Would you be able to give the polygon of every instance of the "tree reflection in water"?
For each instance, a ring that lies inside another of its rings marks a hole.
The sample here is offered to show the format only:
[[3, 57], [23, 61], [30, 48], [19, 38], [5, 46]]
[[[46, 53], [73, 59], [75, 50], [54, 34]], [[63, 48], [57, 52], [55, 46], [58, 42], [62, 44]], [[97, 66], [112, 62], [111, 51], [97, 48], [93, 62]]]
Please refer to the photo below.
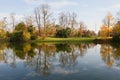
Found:
[[118, 44], [114, 44], [116, 43], [112, 44], [113, 48], [113, 50], [112, 54], [113, 52], [112, 56], [114, 57], [115, 61], [115, 65], [117, 68], [118, 66], [120, 70], [120, 45]]
[[[87, 55], [86, 53], [89, 48], [92, 48], [96, 45], [94, 44], [87, 44], [83, 43], [73, 44], [40, 44], [38, 45], [27, 43], [23, 44], [1, 44], [0, 49], [0, 62], [3, 63], [7, 64], [14, 68], [16, 68], [17, 63], [18, 61], [22, 61], [24, 63], [25, 67], [29, 67], [33, 69], [38, 73], [44, 76], [49, 75], [53, 72], [52, 71], [56, 65], [63, 68], [68, 67], [75, 67], [78, 63], [77, 59], [86, 55]], [[110, 67], [112, 67], [114, 63], [116, 65], [114, 66], [120, 67], [120, 45], [116, 46], [112, 44], [113, 45], [107, 44], [101, 44], [101, 48], [100, 53], [103, 61]]]
[[114, 59], [112, 55], [112, 51], [113, 49], [111, 48], [113, 47], [108, 44], [101, 44], [101, 51], [100, 51], [102, 59], [110, 68], [113, 64], [114, 63]]
[[120, 45], [116, 44], [101, 44], [101, 51], [100, 51], [102, 59], [109, 67], [119, 67], [120, 69]]

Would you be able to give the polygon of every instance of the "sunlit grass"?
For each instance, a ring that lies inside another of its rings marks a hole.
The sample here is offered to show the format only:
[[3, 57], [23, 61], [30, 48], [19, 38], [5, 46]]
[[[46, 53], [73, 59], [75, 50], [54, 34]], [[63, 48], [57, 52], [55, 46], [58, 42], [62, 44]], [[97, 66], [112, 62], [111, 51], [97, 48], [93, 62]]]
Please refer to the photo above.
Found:
[[77, 37], [73, 38], [54, 38], [48, 37], [43, 40], [41, 37], [36, 40], [34, 41], [37, 42], [91, 42], [96, 38], [81, 38]]

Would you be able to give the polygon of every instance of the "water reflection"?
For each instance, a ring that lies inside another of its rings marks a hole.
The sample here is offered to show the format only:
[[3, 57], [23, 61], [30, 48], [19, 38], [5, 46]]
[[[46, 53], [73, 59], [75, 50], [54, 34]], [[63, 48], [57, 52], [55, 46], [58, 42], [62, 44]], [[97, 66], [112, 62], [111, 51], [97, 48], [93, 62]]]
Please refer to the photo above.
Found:
[[101, 44], [101, 53], [100, 51], [102, 59], [110, 68], [113, 64], [114, 62], [114, 57], [112, 55], [112, 51], [113, 49], [111, 48], [113, 47], [108, 44]]
[[102, 59], [107, 65], [107, 66], [111, 67], [115, 66], [116, 67], [120, 67], [119, 63], [120, 65], [120, 45], [116, 44], [101, 44], [101, 50], [100, 51]]
[[50, 70], [55, 64], [59, 64], [59, 66], [65, 67], [69, 66], [73, 66], [77, 65], [77, 59], [78, 57], [82, 57], [84, 56], [87, 49], [92, 47], [95, 45], [93, 44], [70, 44], [72, 45], [66, 44], [44, 44], [36, 45], [28, 43], [22, 44], [5, 44], [5, 43], [1, 45], [0, 50], [0, 61], [6, 64], [8, 64], [12, 67], [15, 68], [16, 66], [16, 62], [21, 61], [19, 60], [23, 60], [26, 67], [28, 66], [34, 68], [35, 71], [41, 75], [48, 75], [50, 74]]
[[[5, 44], [1, 44], [0, 49], [0, 63], [6, 64], [13, 68], [16, 68], [17, 63], [22, 61], [23, 62], [25, 67], [29, 67], [31, 68], [37, 73], [44, 76], [49, 75], [53, 72], [53, 69], [56, 69], [56, 65], [60, 70], [60, 67], [65, 68], [75, 68], [78, 63], [79, 63], [77, 59], [80, 58], [82, 58], [88, 54], [85, 53], [89, 53], [86, 51], [89, 49], [93, 49], [96, 45], [92, 43], [90, 44], [81, 43], [73, 44], [39, 44], [39, 45], [27, 43], [23, 44], [11, 44], [3, 43]], [[112, 67], [120, 67], [120, 45], [110, 44], [101, 44], [100, 53], [102, 59], [107, 66]]]

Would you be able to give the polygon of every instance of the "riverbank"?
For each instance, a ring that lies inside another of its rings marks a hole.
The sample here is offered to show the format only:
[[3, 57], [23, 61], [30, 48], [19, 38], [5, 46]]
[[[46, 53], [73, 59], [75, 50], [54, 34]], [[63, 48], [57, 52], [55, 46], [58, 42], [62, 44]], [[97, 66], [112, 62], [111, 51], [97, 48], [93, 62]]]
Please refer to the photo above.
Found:
[[[78, 37], [70, 38], [54, 38], [48, 37], [43, 40], [41, 37], [35, 40], [29, 41], [26, 42], [39, 43], [64, 43], [62, 42], [67, 43], [84, 43], [82, 42], [87, 43], [92, 43], [90, 42], [98, 44], [101, 43], [99, 44], [104, 43], [108, 43], [112, 42], [112, 38], [103, 38], [97, 37], [83, 38]], [[3, 40], [0, 41], [3, 42], [7, 42], [9, 41]], [[16, 41], [17, 42], [12, 42], [14, 43], [18, 42]], [[24, 43], [23, 41], [22, 43]]]

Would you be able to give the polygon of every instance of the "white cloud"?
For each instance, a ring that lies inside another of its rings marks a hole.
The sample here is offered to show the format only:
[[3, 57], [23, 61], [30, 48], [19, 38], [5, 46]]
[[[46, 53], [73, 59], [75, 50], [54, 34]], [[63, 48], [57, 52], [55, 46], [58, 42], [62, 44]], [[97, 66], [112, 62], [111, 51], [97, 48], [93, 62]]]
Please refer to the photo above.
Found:
[[23, 0], [28, 4], [34, 4], [38, 5], [42, 4], [46, 4], [50, 5], [50, 6], [55, 8], [59, 8], [67, 6], [77, 6], [78, 4], [76, 1], [66, 0], [52, 1], [53, 0], [46, 2], [44, 1], [46, 0]]
[[120, 4], [115, 4], [107, 7], [101, 8], [99, 8], [99, 11], [107, 12], [110, 11], [116, 11], [120, 10]]
[[76, 2], [65, 0], [66, 1], [53, 2], [48, 3], [50, 6], [60, 8], [60, 7], [71, 6], [77, 6], [79, 4]]
[[120, 4], [114, 4], [116, 5], [112, 5], [111, 8], [115, 8], [120, 9]]

